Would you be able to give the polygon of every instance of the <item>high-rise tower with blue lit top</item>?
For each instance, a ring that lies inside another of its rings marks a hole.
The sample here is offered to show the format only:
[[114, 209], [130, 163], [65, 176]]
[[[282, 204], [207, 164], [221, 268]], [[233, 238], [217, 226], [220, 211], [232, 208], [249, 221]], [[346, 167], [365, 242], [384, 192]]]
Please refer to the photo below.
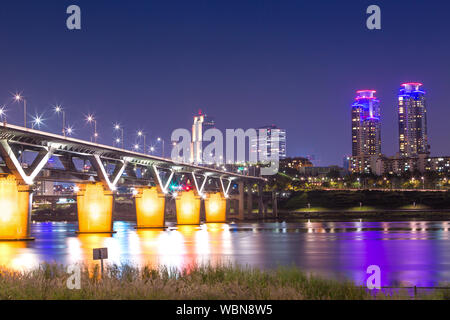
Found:
[[430, 154], [430, 147], [428, 144], [426, 106], [425, 91], [421, 89], [422, 83], [404, 83], [399, 91], [398, 100], [399, 137], [399, 150], [402, 157], [416, 157], [422, 154]]
[[377, 156], [381, 155], [381, 134], [380, 111], [380, 102], [375, 96], [376, 90], [359, 90], [352, 106], [352, 156], [355, 157]]

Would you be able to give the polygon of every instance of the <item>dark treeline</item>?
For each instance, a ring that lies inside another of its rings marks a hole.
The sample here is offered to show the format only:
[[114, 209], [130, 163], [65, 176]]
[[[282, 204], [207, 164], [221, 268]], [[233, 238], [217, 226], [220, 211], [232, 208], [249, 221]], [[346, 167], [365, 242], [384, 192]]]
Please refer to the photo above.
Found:
[[296, 192], [288, 199], [281, 202], [280, 205], [283, 208], [292, 210], [306, 208], [309, 206], [313, 207], [336, 208], [342, 209], [356, 207], [361, 205], [379, 208], [385, 208], [394, 209], [414, 205], [423, 205], [433, 209], [450, 209], [450, 192], [434, 192], [412, 191], [370, 191], [366, 190], [352, 191], [336, 191], [312, 190], [310, 191]]

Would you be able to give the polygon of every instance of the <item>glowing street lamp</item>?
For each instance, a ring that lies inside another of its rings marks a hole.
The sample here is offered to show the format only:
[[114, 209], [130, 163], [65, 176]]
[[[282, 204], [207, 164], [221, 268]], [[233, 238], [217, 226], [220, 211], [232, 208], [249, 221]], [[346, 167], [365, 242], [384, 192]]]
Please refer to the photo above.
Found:
[[38, 126], [39, 129], [40, 127], [40, 126], [43, 122], [42, 118], [40, 117], [42, 116], [37, 116], [33, 118], [32, 124], [32, 128], [33, 130], [36, 125]]
[[158, 142], [162, 142], [162, 156], [164, 159], [165, 153], [165, 140], [160, 137], [158, 137], [157, 140]]
[[[94, 119], [93, 115], [89, 115], [86, 117], [86, 121], [89, 123], [94, 123], [94, 142], [97, 143], [97, 139], [98, 135], [97, 130], [97, 121], [98, 120]], [[92, 142], [92, 137], [91, 140]]]
[[134, 148], [136, 151], [139, 150], [139, 146], [140, 145], [136, 144], [135, 143]]
[[58, 113], [62, 113], [62, 132], [64, 137], [66, 137], [66, 133], [65, 126], [66, 128], [65, 121], [65, 111], [60, 105], [56, 105], [54, 109], [55, 113], [60, 114]]
[[146, 136], [142, 131], [138, 131], [137, 135], [139, 136], [137, 137], [143, 137], [143, 148], [145, 154], [146, 152]]
[[27, 111], [27, 102], [25, 98], [23, 97], [18, 93], [17, 92], [14, 96], [15, 101], [18, 102], [23, 101], [24, 109], [24, 126], [26, 129], [27, 125], [27, 121], [26, 117]]
[[70, 125], [69, 127], [65, 128], [65, 133], [66, 131], [68, 135], [71, 135], [73, 133], [73, 129]]
[[[121, 140], [122, 144], [122, 149], [124, 149], [124, 131], [122, 127], [121, 128], [120, 124], [116, 123], [114, 126], [114, 130], [120, 130], [121, 132], [121, 139], [119, 140]], [[118, 142], [117, 143], [121, 142], [120, 141]]]

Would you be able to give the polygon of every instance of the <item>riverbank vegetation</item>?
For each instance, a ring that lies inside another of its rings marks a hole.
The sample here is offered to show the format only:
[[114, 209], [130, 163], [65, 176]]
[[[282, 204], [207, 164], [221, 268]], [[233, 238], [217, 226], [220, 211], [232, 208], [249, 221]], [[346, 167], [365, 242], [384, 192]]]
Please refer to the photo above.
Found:
[[309, 190], [332, 189], [377, 189], [392, 190], [396, 189], [419, 190], [439, 190], [446, 191], [450, 190], [450, 175], [447, 171], [442, 172], [428, 171], [422, 173], [418, 171], [406, 171], [401, 174], [386, 174], [382, 176], [378, 176], [370, 173], [360, 174], [352, 174], [346, 173], [338, 167], [318, 168], [315, 171], [315, 175], [305, 175], [295, 167], [290, 167], [280, 162], [279, 173], [268, 177], [268, 183], [267, 188], [271, 190], [282, 191], [296, 191]]
[[[278, 299], [299, 300], [310, 299], [314, 300], [333, 299], [357, 300], [374, 299], [410, 299], [408, 292], [399, 291], [392, 295], [370, 292], [366, 289], [349, 281], [341, 281], [326, 279], [316, 276], [309, 275], [294, 267], [280, 267], [273, 270], [263, 271], [256, 269], [228, 265], [212, 266], [191, 266], [180, 271], [164, 267], [155, 268], [149, 267], [139, 268], [127, 265], [118, 266], [114, 265], [107, 267], [102, 279], [98, 265], [90, 266], [81, 266], [80, 289], [68, 289], [67, 280], [72, 281], [71, 275], [66, 272], [67, 266], [44, 264], [36, 269], [22, 272], [0, 269], [0, 299], [49, 299], [54, 300], [65, 299], [211, 299], [236, 299], [253, 300]], [[444, 293], [425, 294], [415, 298], [449, 299]]]
[[314, 190], [292, 193], [288, 199], [281, 199], [279, 208], [295, 211], [299, 210], [314, 211], [314, 208], [322, 208], [322, 211], [327, 209], [355, 211], [362, 211], [363, 206], [367, 210], [387, 209], [394, 210], [431, 210], [450, 209], [450, 192], [402, 191], [381, 191], [367, 190], [347, 191]]

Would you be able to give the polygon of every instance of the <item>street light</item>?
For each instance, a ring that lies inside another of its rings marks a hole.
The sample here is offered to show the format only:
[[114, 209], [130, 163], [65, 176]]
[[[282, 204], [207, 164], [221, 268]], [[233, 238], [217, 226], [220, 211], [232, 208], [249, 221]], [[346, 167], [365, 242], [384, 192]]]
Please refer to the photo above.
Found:
[[139, 149], [139, 145], [137, 144], [136, 145], [135, 143], [134, 148], [136, 151]]
[[138, 137], [143, 137], [143, 147], [144, 153], [148, 153], [146, 151], [146, 136], [142, 131], [138, 131]]
[[162, 142], [162, 156], [164, 159], [165, 153], [165, 140], [160, 137], [158, 137], [157, 140], [158, 142]]
[[40, 127], [40, 126], [43, 122], [42, 118], [40, 117], [42, 116], [37, 115], [39, 116], [34, 117], [32, 123], [32, 129], [34, 129], [35, 125], [37, 125], [39, 129]]
[[[94, 123], [94, 142], [97, 143], [97, 139], [98, 135], [97, 130], [97, 121], [98, 120], [94, 119], [93, 115], [89, 115], [86, 117], [86, 121], [89, 123]], [[92, 138], [91, 136], [91, 140], [92, 142]]]
[[27, 102], [25, 98], [23, 97], [18, 93], [17, 92], [14, 96], [14, 98], [16, 102], [23, 101], [24, 107], [24, 126], [26, 129], [27, 125], [27, 121], [26, 117], [27, 109]]
[[116, 130], [120, 130], [121, 132], [121, 139], [120, 139], [122, 143], [122, 149], [124, 149], [124, 132], [123, 128], [119, 125], [121, 124], [116, 123], [114, 126], [115, 131]]
[[60, 114], [58, 113], [62, 113], [62, 132], [64, 137], [66, 137], [65, 122], [65, 111], [60, 105], [56, 105], [54, 109], [55, 113]]
[[423, 176], [421, 177], [422, 183], [422, 189], [424, 190], [425, 189], [424, 184], [424, 177]]
[[73, 127], [69, 126], [65, 129], [65, 133], [66, 131], [68, 135], [71, 135], [73, 132]]

